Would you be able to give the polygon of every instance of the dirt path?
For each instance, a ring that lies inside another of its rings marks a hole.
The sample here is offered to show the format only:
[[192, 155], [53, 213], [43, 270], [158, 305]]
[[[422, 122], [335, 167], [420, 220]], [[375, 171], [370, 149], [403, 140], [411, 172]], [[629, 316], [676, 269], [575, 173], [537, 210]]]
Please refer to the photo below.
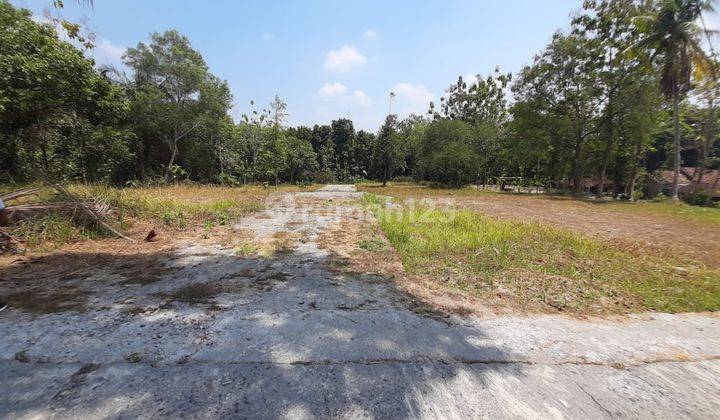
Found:
[[0, 417], [57, 417], [64, 418], [129, 417], [374, 418], [471, 418], [475, 417], [572, 418], [713, 418], [720, 410], [720, 319], [710, 315], [660, 315], [631, 317], [620, 321], [585, 321], [553, 316], [491, 318], [453, 317], [442, 319], [421, 316], [408, 308], [408, 297], [388, 279], [365, 275], [341, 275], [329, 268], [330, 253], [318, 244], [319, 235], [332, 224], [357, 218], [355, 202], [358, 195], [352, 186], [329, 186], [317, 192], [275, 196], [267, 211], [239, 221], [237, 232], [253, 233], [257, 244], [274, 244], [274, 255], [240, 257], [235, 250], [203, 245], [188, 246], [162, 257], [166, 270], [156, 281], [132, 284], [98, 267], [94, 276], [63, 280], [88, 294], [89, 311], [32, 314], [10, 309], [0, 314]]

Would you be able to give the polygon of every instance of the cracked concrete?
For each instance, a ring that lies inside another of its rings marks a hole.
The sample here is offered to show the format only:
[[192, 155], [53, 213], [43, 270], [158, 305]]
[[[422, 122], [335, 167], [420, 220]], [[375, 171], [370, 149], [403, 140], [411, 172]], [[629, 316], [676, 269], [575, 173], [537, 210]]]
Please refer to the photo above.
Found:
[[[407, 308], [407, 297], [388, 280], [384, 282], [334, 272], [327, 267], [329, 252], [317, 246], [318, 235], [330, 224], [351, 216], [357, 194], [352, 186], [330, 186], [320, 191], [275, 197], [266, 211], [241, 220], [236, 228], [255, 233], [258, 241], [267, 241], [279, 232], [295, 233], [291, 251], [268, 257], [241, 257], [222, 247], [188, 246], [167, 257], [166, 266], [172, 268], [154, 283], [128, 285], [101, 272], [81, 282], [92, 293], [90, 311], [34, 315], [9, 309], [0, 315], [0, 389], [0, 417], [79, 418], [125, 417], [366, 418], [583, 418], [717, 418], [720, 406], [720, 318], [709, 314], [651, 314], [612, 320], [581, 320], [557, 316], [479, 318], [454, 316], [442, 321], [420, 316]], [[207, 303], [187, 303], [166, 298], [179, 288], [200, 284], [218, 285], [218, 293]]]

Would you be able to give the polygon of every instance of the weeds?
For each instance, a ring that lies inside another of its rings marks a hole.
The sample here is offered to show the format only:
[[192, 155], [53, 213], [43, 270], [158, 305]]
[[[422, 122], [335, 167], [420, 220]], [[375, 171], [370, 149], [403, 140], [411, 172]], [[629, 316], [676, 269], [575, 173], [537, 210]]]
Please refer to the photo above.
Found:
[[370, 240], [362, 240], [358, 241], [358, 247], [367, 251], [374, 252], [378, 252], [386, 249], [386, 245], [384, 241], [376, 239], [372, 239]]
[[[163, 186], [118, 188], [101, 185], [82, 185], [78, 184], [67, 187], [72, 193], [85, 200], [99, 200], [118, 210], [112, 215], [123, 230], [135, 220], [161, 224], [169, 228], [182, 230], [201, 225], [207, 232], [217, 226], [226, 226], [232, 221], [263, 208], [263, 200], [268, 194], [280, 190], [286, 191], [307, 190], [315, 187], [282, 186], [273, 188], [258, 186], [229, 187], [221, 186], [186, 184]], [[49, 213], [18, 221], [11, 227], [11, 234], [22, 241], [25, 247], [32, 250], [47, 251], [65, 244], [103, 237], [105, 235], [79, 214], [71, 215], [64, 213]], [[55, 192], [43, 190], [36, 195], [23, 197], [13, 204], [23, 204], [53, 202], [62, 199]]]
[[460, 289], [475, 295], [498, 297], [525, 308], [547, 308], [575, 312], [625, 312], [642, 308], [671, 312], [720, 310], [720, 271], [708, 269], [695, 262], [669, 260], [661, 256], [645, 254], [638, 250], [627, 250], [575, 233], [541, 224], [499, 220], [471, 211], [413, 209], [399, 210], [391, 217], [377, 217], [391, 244], [396, 248], [409, 271], [429, 275], [436, 283], [446, 287]]
[[20, 221], [14, 226], [12, 231], [13, 235], [23, 240], [25, 245], [30, 248], [53, 248], [62, 244], [103, 237], [104, 233], [100, 231], [90, 223], [85, 221], [80, 218], [70, 217], [64, 214], [49, 214], [33, 218], [26, 218]]

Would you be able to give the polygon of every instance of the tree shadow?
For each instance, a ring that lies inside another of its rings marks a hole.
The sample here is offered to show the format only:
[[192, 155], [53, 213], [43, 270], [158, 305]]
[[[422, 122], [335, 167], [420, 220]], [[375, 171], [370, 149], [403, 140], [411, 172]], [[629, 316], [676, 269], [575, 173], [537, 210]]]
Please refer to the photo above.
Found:
[[[465, 413], [471, 415], [472, 388], [484, 387], [485, 377], [498, 369], [522, 377], [522, 365], [508, 363], [515, 357], [492, 342], [476, 324], [462, 322], [462, 318], [413, 310], [413, 298], [397, 288], [390, 279], [377, 276], [351, 276], [335, 273], [328, 268], [328, 256], [290, 253], [273, 257], [240, 257], [220, 248], [198, 246], [178, 252], [131, 254], [57, 252], [37, 261], [0, 268], [0, 293], [83, 300], [80, 305], [27, 308], [10, 299], [10, 309], [0, 314], [0, 335], [11, 338], [0, 343], [0, 387], [10, 391], [0, 397], [0, 416], [33, 415], [140, 417], [152, 416], [315, 417], [352, 416], [410, 418], [424, 414], [438, 416]], [[71, 289], [80, 291], [76, 296], [65, 296], [56, 292]]]

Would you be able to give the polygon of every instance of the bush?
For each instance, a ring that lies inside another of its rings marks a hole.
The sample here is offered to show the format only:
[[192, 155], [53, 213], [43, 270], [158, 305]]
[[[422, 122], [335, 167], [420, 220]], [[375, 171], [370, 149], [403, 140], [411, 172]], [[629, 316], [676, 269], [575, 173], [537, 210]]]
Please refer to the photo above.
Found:
[[683, 200], [689, 204], [693, 205], [702, 206], [708, 206], [712, 207], [715, 205], [710, 194], [703, 189], [700, 189], [695, 192], [683, 195]]
[[637, 201], [641, 200], [644, 196], [644, 192], [642, 190], [638, 189], [637, 189], [633, 191], [631, 199], [633, 200], [631, 201]]
[[312, 179], [313, 179], [315, 183], [322, 184], [328, 184], [333, 182], [335, 178], [333, 173], [329, 172], [314, 172], [312, 175]]
[[458, 142], [453, 142], [443, 146], [440, 150], [420, 160], [418, 164], [419, 171], [425, 180], [446, 184], [457, 187], [467, 184], [475, 180], [479, 170], [479, 158], [469, 145]]

